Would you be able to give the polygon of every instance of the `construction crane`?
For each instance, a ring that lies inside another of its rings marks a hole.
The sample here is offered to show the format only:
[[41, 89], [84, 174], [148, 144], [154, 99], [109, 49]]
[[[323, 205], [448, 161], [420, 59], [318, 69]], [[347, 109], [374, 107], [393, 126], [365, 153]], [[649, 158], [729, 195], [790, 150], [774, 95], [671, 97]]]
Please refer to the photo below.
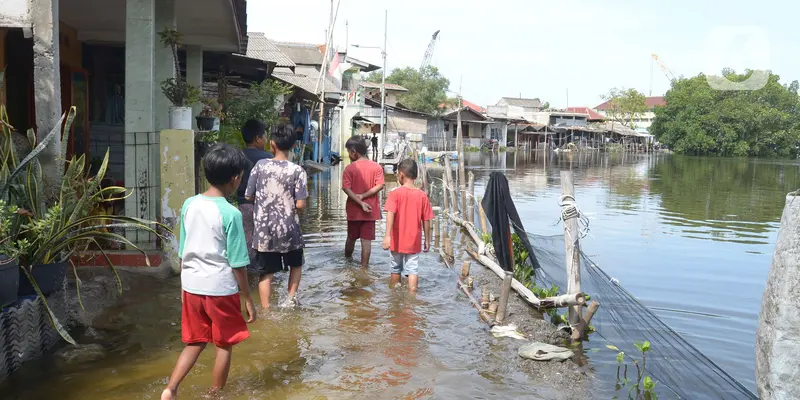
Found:
[[[651, 55], [653, 62], [657, 63], [664, 74], [670, 81], [670, 83], [674, 82], [676, 79], [675, 75], [672, 70], [667, 67], [660, 59], [658, 55], [653, 52]], [[649, 95], [652, 96], [653, 76], [653, 66], [651, 62], [651, 68], [650, 91]]]
[[419, 70], [422, 70], [430, 65], [433, 54], [440, 30], [437, 30], [432, 36], [431, 40], [426, 51], [421, 65]]

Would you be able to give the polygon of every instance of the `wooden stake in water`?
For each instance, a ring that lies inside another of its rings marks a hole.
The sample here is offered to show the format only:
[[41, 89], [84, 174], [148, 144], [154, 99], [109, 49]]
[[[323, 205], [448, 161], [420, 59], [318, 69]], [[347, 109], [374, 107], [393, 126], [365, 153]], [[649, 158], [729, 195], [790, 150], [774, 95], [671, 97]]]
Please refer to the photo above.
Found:
[[488, 233], [488, 229], [487, 225], [486, 216], [485, 212], [482, 206], [482, 198], [478, 198], [478, 208], [480, 219], [481, 233], [486, 234], [484, 233]]
[[[580, 250], [578, 226], [578, 220], [576, 215], [573, 179], [573, 175], [572, 171], [561, 171], [562, 205], [562, 215], [564, 227], [567, 280], [567, 294], [581, 293], [580, 260]], [[580, 340], [582, 335], [579, 329], [573, 329], [580, 326], [582, 306], [573, 306], [569, 308], [569, 324], [573, 327], [572, 336], [572, 340]]]
[[440, 216], [436, 218], [435, 219], [435, 248], [439, 249], [440, 248], [441, 222], [441, 216]]
[[506, 316], [507, 310], [507, 306], [509, 298], [513, 276], [513, 273], [509, 271], [506, 271], [504, 276], [500, 294], [499, 303], [495, 320], [498, 324], [502, 324]]
[[470, 272], [470, 261], [466, 261], [466, 259], [463, 263], [462, 267], [461, 274], [462, 277], [466, 277], [469, 276]]
[[465, 196], [467, 204], [465, 220], [473, 224], [474, 225], [475, 220], [474, 211], [474, 206], [475, 202], [474, 193], [474, 174], [471, 172], [469, 172], [468, 177], [468, 184], [467, 195]]

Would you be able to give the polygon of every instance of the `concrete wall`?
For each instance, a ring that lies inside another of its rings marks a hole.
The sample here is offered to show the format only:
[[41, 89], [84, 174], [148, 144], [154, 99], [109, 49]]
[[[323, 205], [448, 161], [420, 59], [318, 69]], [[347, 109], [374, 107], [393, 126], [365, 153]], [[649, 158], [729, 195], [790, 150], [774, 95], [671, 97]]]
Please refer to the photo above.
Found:
[[29, 0], [0, 0], [0, 27], [5, 27], [22, 28], [31, 26], [31, 20], [29, 8]]

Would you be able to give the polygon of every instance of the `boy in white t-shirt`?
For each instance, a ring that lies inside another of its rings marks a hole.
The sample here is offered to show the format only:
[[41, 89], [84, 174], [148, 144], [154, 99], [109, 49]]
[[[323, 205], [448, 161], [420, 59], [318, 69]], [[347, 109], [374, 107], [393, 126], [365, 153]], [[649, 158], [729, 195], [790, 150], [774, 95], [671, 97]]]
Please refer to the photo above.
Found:
[[255, 321], [256, 317], [254, 303], [249, 293], [246, 266], [250, 263], [241, 213], [238, 209], [227, 202], [226, 197], [235, 192], [239, 185], [247, 160], [244, 154], [239, 150], [227, 145], [217, 145], [209, 151], [203, 159], [205, 175], [211, 186], [205, 193], [188, 198], [182, 206], [179, 254], [181, 262], [182, 304], [182, 340], [186, 345], [179, 358], [166, 389], [162, 392], [161, 400], [170, 400], [176, 398], [179, 385], [189, 372], [208, 343], [214, 343], [217, 348], [213, 375], [212, 392], [223, 388], [227, 380], [231, 361], [232, 347], [249, 337], [247, 325], [242, 315], [240, 298], [246, 302], [247, 323]]

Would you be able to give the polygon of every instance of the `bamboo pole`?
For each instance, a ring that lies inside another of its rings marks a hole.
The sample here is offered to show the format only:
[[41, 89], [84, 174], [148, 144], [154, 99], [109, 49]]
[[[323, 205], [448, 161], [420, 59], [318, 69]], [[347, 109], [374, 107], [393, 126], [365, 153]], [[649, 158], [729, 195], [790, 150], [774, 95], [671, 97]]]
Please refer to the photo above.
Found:
[[466, 220], [474, 225], [474, 203], [475, 205], [474, 196], [474, 174], [471, 172], [469, 172], [468, 177], [468, 188], [467, 193], [464, 197], [467, 204], [466, 211]]
[[[567, 294], [573, 294], [581, 293], [580, 260], [580, 249], [577, 216], [574, 215], [574, 194], [573, 175], [572, 171], [561, 171], [562, 205], [562, 216], [564, 218], [564, 230], [566, 259], [567, 281]], [[572, 336], [572, 340], [580, 340], [582, 336], [580, 330], [575, 328], [580, 326], [582, 319], [580, 307], [569, 307], [569, 322], [571, 327], [573, 327]]]
[[487, 217], [486, 216], [485, 211], [482, 206], [482, 198], [478, 198], [478, 208], [480, 220], [480, 224], [482, 233], [488, 233], [487, 221]]
[[439, 249], [440, 248], [441, 222], [441, 216], [440, 216], [436, 218], [435, 219], [435, 248]]
[[443, 175], [443, 183], [442, 187], [443, 199], [442, 208], [445, 214], [449, 213], [449, 204], [450, 204], [448, 196], [448, 190], [447, 188], [449, 184], [447, 175], [445, 172]]
[[480, 318], [486, 323], [490, 326], [493, 326], [494, 324], [491, 318], [488, 314], [486, 310], [482, 308], [480, 304], [477, 301], [472, 295], [467, 285], [463, 281], [462, 277], [458, 277], [458, 283], [461, 290], [466, 294], [472, 305], [479, 313]]
[[[582, 293], [572, 294], [568, 294], [540, 299], [521, 283], [515, 279], [512, 279], [511, 288], [521, 296], [528, 303], [537, 308], [560, 308], [574, 305], [578, 305], [582, 306], [585, 302], [585, 297]], [[449, 213], [448, 217], [456, 224], [463, 228], [474, 241], [478, 250], [469, 252], [473, 258], [488, 268], [501, 278], [505, 278], [505, 271], [493, 260], [485, 255], [487, 248], [472, 226], [465, 223], [465, 221]]]
[[471, 263], [469, 261], [465, 260], [462, 265], [461, 275], [462, 277], [466, 277], [469, 276], [470, 272], [470, 265]]
[[498, 310], [496, 315], [495, 320], [497, 324], [502, 324], [505, 319], [507, 311], [507, 306], [510, 293], [511, 286], [513, 278], [513, 273], [509, 271], [505, 271], [501, 288]]

